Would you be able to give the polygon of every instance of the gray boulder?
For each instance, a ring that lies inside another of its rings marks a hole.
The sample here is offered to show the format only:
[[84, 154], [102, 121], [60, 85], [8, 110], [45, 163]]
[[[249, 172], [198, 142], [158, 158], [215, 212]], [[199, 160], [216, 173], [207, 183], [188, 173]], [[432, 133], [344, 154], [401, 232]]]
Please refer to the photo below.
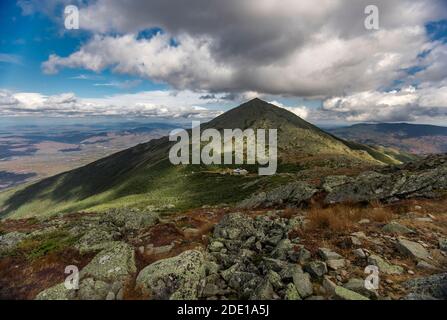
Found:
[[387, 224], [382, 228], [382, 231], [386, 233], [397, 234], [409, 234], [414, 233], [414, 231], [396, 222], [392, 222]]
[[200, 280], [205, 277], [205, 265], [204, 256], [201, 251], [194, 250], [186, 251], [179, 255], [174, 257], [157, 261], [146, 267], [140, 272], [136, 280], [136, 285], [142, 289], [144, 293], [155, 299], [187, 300], [198, 298]]
[[447, 299], [447, 273], [443, 273], [425, 277], [419, 278], [406, 281], [403, 285], [411, 291], [410, 296], [413, 295], [413, 299], [416, 294], [421, 300], [424, 296], [427, 299], [438, 299], [443, 300]]
[[297, 181], [289, 184], [278, 187], [270, 191], [257, 194], [247, 199], [242, 201], [239, 205], [240, 208], [247, 208], [270, 207], [276, 205], [285, 204], [285, 203], [289, 204], [298, 205], [303, 202], [311, 198], [318, 190], [305, 182], [301, 181]]
[[429, 252], [420, 244], [415, 242], [400, 238], [397, 242], [396, 245], [397, 249], [404, 255], [412, 258], [416, 260], [429, 260], [429, 256], [430, 256]]
[[402, 274], [405, 270], [401, 267], [396, 265], [393, 265], [389, 263], [379, 256], [373, 254], [368, 257], [368, 263], [371, 265], [377, 266], [378, 267], [380, 272], [391, 275], [398, 275]]
[[63, 283], [56, 285], [45, 290], [39, 293], [35, 298], [35, 300], [70, 300], [74, 299], [76, 294], [75, 290], [70, 290], [66, 288], [64, 283]]
[[312, 295], [313, 293], [313, 288], [312, 284], [310, 280], [310, 276], [308, 273], [302, 272], [295, 272], [293, 275], [293, 283], [295, 286], [298, 292], [300, 297], [305, 298]]
[[0, 236], [0, 254], [15, 249], [18, 244], [26, 237], [26, 234], [18, 232], [12, 232], [1, 235]]
[[136, 272], [135, 257], [133, 248], [124, 242], [118, 242], [97, 254], [89, 264], [83, 268], [80, 274], [80, 279], [91, 278], [109, 283], [119, 282], [123, 282], [129, 279], [131, 275]]
[[215, 226], [213, 234], [214, 238], [218, 238], [234, 240], [246, 240], [256, 232], [254, 225], [253, 219], [241, 213], [231, 213], [224, 216], [219, 223]]

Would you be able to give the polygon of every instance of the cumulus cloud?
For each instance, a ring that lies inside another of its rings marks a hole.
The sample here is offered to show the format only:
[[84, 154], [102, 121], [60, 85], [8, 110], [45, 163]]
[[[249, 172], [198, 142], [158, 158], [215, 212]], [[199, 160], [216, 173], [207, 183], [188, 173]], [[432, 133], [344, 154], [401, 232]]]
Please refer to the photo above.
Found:
[[[51, 101], [55, 108], [95, 113], [99, 111], [119, 114], [121, 110], [149, 115], [179, 116], [200, 115], [208, 113], [201, 107], [212, 101], [233, 101], [246, 100], [256, 97], [279, 100], [285, 97], [301, 97], [324, 100], [323, 106], [317, 110], [303, 106], [281, 106], [309, 120], [334, 119], [353, 121], [405, 121], [446, 116], [447, 43], [430, 39], [425, 27], [428, 22], [447, 19], [447, 2], [443, 0], [376, 0], [380, 15], [380, 30], [372, 31], [364, 29], [364, 8], [371, 4], [371, 0], [320, 0], [317, 5], [314, 0], [283, 0], [280, 4], [275, 0], [210, 0], [206, 1], [160, 0], [141, 1], [101, 0], [92, 1], [76, 0], [19, 0], [24, 15], [41, 12], [63, 24], [58, 12], [64, 4], [77, 4], [80, 9], [80, 27], [90, 33], [90, 39], [69, 55], [52, 54], [42, 65], [43, 72], [53, 74], [64, 68], [84, 69], [97, 73], [107, 70], [117, 73], [167, 84], [182, 93], [184, 101], [161, 92], [141, 93], [136, 96], [120, 95], [102, 99], [56, 98], [65, 102]], [[29, 111], [48, 102], [49, 98], [40, 94], [23, 94], [0, 95], [0, 103], [5, 111], [15, 106]], [[97, 80], [96, 86], [113, 86], [128, 89], [131, 83]], [[142, 37], [140, 32], [155, 28], [163, 30], [151, 37]]]
[[209, 119], [221, 114], [221, 111], [208, 109], [200, 98], [200, 94], [188, 91], [177, 92], [167, 91], [151, 91], [132, 94], [115, 95], [103, 98], [80, 98], [72, 93], [67, 93], [56, 95], [45, 95], [38, 93], [29, 93], [23, 92], [15, 93], [10, 91], [0, 90], [0, 115], [7, 116], [27, 115], [64, 116], [134, 116], [164, 118], [188, 118]]
[[430, 87], [416, 89], [415, 87], [407, 87], [400, 90], [395, 90], [387, 92], [371, 91], [366, 91], [339, 97], [333, 97], [328, 99], [323, 102], [323, 110], [344, 118], [348, 121], [362, 122], [401, 121], [412, 121], [430, 118], [443, 117], [447, 116], [447, 85], [443, 84], [436, 88]]
[[276, 101], [270, 101], [270, 103], [277, 106], [285, 109], [295, 114], [301, 118], [304, 119], [308, 118], [310, 112], [309, 108], [305, 106], [301, 106], [291, 107], [287, 106], [280, 102]]
[[[115, 72], [134, 75], [167, 83], [178, 89], [205, 90], [212, 92], [245, 92], [252, 91], [264, 93], [318, 98], [369, 90], [382, 90], [407, 75], [405, 70], [423, 63], [428, 65], [423, 81], [441, 77], [439, 73], [430, 72], [430, 65], [438, 71], [443, 66], [435, 66], [436, 55], [445, 50], [445, 44], [439, 44], [435, 51], [425, 31], [425, 23], [447, 17], [447, 5], [445, 1], [429, 0], [376, 1], [380, 11], [380, 31], [369, 31], [364, 28], [364, 8], [371, 2], [367, 0], [351, 1], [321, 0], [317, 6], [313, 0], [296, 1], [290, 0], [282, 1], [280, 5], [274, 0], [185, 1], [177, 0], [131, 1], [100, 0], [80, 6], [80, 26], [96, 35], [77, 51], [66, 57], [51, 55], [43, 65], [44, 72], [53, 73], [64, 67], [100, 71], [110, 67]], [[138, 32], [155, 27], [161, 28], [165, 31], [149, 39], [137, 37]], [[421, 61], [420, 53], [429, 50], [426, 60]]]

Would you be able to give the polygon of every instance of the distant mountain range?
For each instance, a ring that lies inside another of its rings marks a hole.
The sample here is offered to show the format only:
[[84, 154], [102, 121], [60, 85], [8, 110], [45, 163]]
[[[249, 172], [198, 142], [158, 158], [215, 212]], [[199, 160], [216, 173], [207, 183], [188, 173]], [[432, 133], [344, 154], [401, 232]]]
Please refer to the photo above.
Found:
[[326, 130], [331, 133], [344, 139], [364, 144], [376, 146], [380, 146], [397, 149], [404, 152], [417, 154], [447, 153], [447, 127], [417, 124], [399, 123], [380, 123], [378, 124], [358, 124], [351, 126]]
[[[100, 210], [118, 206], [135, 206], [139, 207], [172, 205], [184, 209], [225, 202], [232, 203], [241, 200], [248, 194], [258, 189], [259, 178], [256, 174], [242, 179], [215, 173], [232, 166], [172, 165], [168, 159], [169, 149], [173, 144], [166, 136], [136, 146], [109, 156], [79, 168], [51, 177], [17, 190], [10, 190], [0, 195], [0, 215], [19, 217], [43, 215], [89, 209]], [[322, 173], [326, 170], [333, 174], [339, 169], [346, 170], [350, 168], [367, 167], [400, 163], [408, 157], [407, 155], [367, 146], [359, 143], [346, 141], [324, 131], [300, 118], [293, 113], [258, 99], [254, 99], [223, 114], [202, 126], [202, 129], [213, 128], [220, 130], [227, 129], [278, 129], [278, 172], [286, 175], [272, 176], [261, 178], [268, 188], [289, 178], [291, 173], [314, 171]], [[254, 174], [258, 169], [252, 166], [242, 166]]]

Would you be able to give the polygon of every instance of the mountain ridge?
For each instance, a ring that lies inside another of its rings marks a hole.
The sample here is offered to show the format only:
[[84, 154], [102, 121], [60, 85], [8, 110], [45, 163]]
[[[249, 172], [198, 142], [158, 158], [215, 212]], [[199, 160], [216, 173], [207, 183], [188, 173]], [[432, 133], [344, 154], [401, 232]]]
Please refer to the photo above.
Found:
[[[224, 177], [208, 174], [210, 169], [219, 172], [223, 166], [175, 166], [170, 163], [168, 157], [169, 149], [175, 143], [169, 141], [168, 137], [162, 137], [130, 148], [101, 159], [87, 165], [37, 182], [19, 189], [9, 191], [0, 195], [0, 215], [11, 217], [24, 217], [40, 214], [51, 214], [89, 209], [94, 208], [99, 210], [111, 206], [136, 205], [140, 206], [153, 205], [161, 206], [173, 203], [177, 206], [185, 208], [222, 201], [235, 202], [241, 200], [244, 194], [234, 194], [234, 187], [248, 181], [230, 177]], [[278, 151], [280, 164], [289, 164], [284, 172], [294, 171], [317, 167], [350, 167], [382, 165], [388, 161], [392, 163], [400, 163], [396, 159], [379, 152], [375, 155], [366, 147], [351, 144], [323, 131], [288, 111], [258, 99], [254, 99], [235, 108], [204, 124], [202, 129], [213, 127], [217, 129], [232, 128], [278, 128]], [[271, 184], [280, 179], [273, 176], [268, 180]], [[246, 193], [254, 192], [255, 188], [245, 188]], [[247, 178], [255, 181], [257, 176]], [[249, 166], [249, 171], [254, 172], [253, 168]], [[383, 160], [378, 159], [377, 154], [381, 156]]]
[[447, 152], [447, 127], [423, 124], [397, 123], [362, 123], [346, 127], [328, 129], [329, 132], [345, 139], [368, 145], [379, 145], [390, 148], [394, 148], [407, 153], [420, 154], [443, 153]]

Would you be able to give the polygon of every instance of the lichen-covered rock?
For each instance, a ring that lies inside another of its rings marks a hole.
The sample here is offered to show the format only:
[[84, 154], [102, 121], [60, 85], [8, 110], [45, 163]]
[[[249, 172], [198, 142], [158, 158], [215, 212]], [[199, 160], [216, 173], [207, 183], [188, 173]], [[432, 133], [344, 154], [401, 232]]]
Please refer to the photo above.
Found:
[[204, 256], [201, 251], [193, 250], [188, 250], [177, 256], [170, 258], [157, 261], [146, 267], [139, 273], [136, 282], [137, 287], [141, 288], [144, 293], [155, 299], [164, 299], [179, 300], [198, 299], [198, 293], [200, 280], [205, 278], [205, 265]]
[[308, 273], [300, 272], [295, 272], [293, 275], [293, 283], [295, 286], [298, 292], [300, 297], [305, 298], [312, 295], [313, 293], [313, 288], [312, 284], [310, 280], [310, 276]]
[[275, 293], [272, 285], [268, 279], [264, 279], [256, 288], [250, 298], [252, 300], [271, 300], [273, 297], [274, 293]]
[[430, 198], [434, 197], [441, 191], [447, 190], [447, 162], [438, 161], [436, 165], [430, 165], [431, 159], [424, 159], [420, 161], [412, 163], [399, 167], [389, 167], [381, 170], [365, 172], [349, 180], [349, 183], [331, 186], [329, 193], [325, 200], [326, 203], [355, 202], [378, 200], [404, 199], [414, 197], [421, 197]]
[[342, 286], [347, 289], [355, 292], [371, 299], [377, 299], [378, 295], [376, 291], [372, 290], [366, 288], [365, 284], [365, 280], [356, 278], [351, 278], [353, 279], [349, 279], [349, 281]]
[[85, 233], [77, 242], [74, 247], [79, 250], [81, 254], [103, 250], [108, 248], [112, 246], [118, 242], [114, 240], [119, 239], [119, 233], [112, 230], [105, 230], [97, 229], [93, 228]]
[[98, 253], [88, 265], [84, 267], [80, 273], [80, 279], [91, 278], [109, 283], [113, 283], [119, 281], [123, 282], [129, 279], [130, 276], [136, 272], [135, 257], [134, 248], [123, 242], [118, 242]]
[[304, 270], [309, 273], [312, 277], [316, 278], [320, 278], [328, 272], [326, 263], [325, 263], [321, 261], [313, 261], [308, 263], [304, 266]]
[[335, 289], [334, 295], [337, 299], [346, 300], [369, 300], [368, 298], [360, 294], [340, 286], [336, 286]]
[[75, 290], [71, 289], [67, 289], [64, 283], [63, 283], [56, 285], [45, 290], [39, 293], [35, 298], [37, 300], [70, 300], [74, 299], [75, 295]]
[[414, 233], [414, 231], [396, 222], [392, 222], [387, 224], [382, 228], [382, 231], [386, 233], [397, 234], [407, 234]]
[[335, 252], [330, 249], [326, 248], [319, 248], [318, 252], [322, 259], [326, 261], [328, 260], [332, 260], [343, 259], [343, 257], [339, 254]]
[[86, 278], [81, 281], [79, 286], [79, 290], [77, 293], [77, 297], [82, 300], [105, 300], [107, 297], [110, 290], [111, 285], [105, 282], [100, 280], [96, 280], [92, 278]]
[[425, 277], [409, 280], [404, 283], [404, 286], [410, 290], [412, 295], [416, 295], [420, 297], [426, 297], [423, 299], [438, 299], [443, 300], [447, 299], [447, 273], [443, 273]]
[[297, 290], [297, 289], [293, 283], [289, 283], [286, 287], [284, 295], [284, 299], [287, 300], [301, 300], [301, 298]]
[[370, 255], [368, 258], [368, 263], [370, 264], [378, 267], [380, 272], [391, 275], [399, 275], [403, 273], [403, 268], [399, 266], [395, 265], [393, 265], [387, 262], [382, 258], [380, 256], [374, 255]]
[[323, 190], [327, 192], [332, 192], [335, 188], [339, 187], [344, 184], [350, 182], [352, 178], [342, 175], [340, 176], [329, 176], [325, 178], [323, 183], [322, 186]]
[[102, 221], [107, 222], [111, 222], [116, 226], [126, 231], [136, 230], [148, 227], [156, 224], [159, 220], [159, 214], [154, 212], [142, 211], [136, 209], [122, 208], [109, 210], [102, 219]]
[[253, 219], [241, 213], [231, 213], [224, 216], [219, 223], [215, 226], [213, 234], [215, 238], [220, 238], [234, 240], [246, 240], [256, 232], [255, 229]]
[[19, 232], [12, 232], [1, 235], [0, 236], [0, 254], [7, 251], [12, 250], [26, 237], [26, 234]]
[[285, 185], [281, 186], [267, 192], [262, 192], [242, 201], [239, 205], [240, 208], [247, 208], [270, 207], [276, 205], [285, 204], [285, 203], [289, 204], [298, 205], [303, 202], [311, 198], [318, 190], [307, 183], [302, 181], [298, 181]]

